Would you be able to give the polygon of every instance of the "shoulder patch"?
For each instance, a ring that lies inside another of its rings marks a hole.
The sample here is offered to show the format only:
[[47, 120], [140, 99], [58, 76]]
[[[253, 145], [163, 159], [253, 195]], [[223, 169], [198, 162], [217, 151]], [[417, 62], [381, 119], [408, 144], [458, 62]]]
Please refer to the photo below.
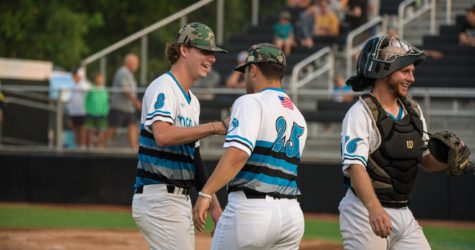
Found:
[[346, 144], [346, 152], [349, 153], [354, 153], [356, 150], [358, 146], [358, 142], [364, 140], [360, 138], [355, 138], [351, 140]]
[[154, 106], [155, 109], [159, 109], [163, 107], [164, 105], [165, 98], [165, 94], [164, 93], [160, 93], [157, 97], [157, 99]]
[[239, 120], [235, 118], [233, 118], [230, 125], [228, 133], [232, 131], [238, 127], [239, 125]]

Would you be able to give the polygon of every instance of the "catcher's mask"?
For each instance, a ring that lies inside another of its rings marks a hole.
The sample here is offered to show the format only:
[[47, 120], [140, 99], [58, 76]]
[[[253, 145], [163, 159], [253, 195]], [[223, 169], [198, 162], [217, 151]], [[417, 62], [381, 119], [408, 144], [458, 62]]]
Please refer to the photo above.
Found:
[[397, 36], [389, 37], [386, 35], [374, 37], [368, 40], [360, 52], [357, 63], [357, 75], [347, 80], [347, 85], [351, 85], [354, 91], [361, 91], [366, 89], [373, 85], [374, 79], [383, 78], [400, 69], [412, 64], [417, 65], [425, 59], [425, 55], [424, 52], [418, 49]]

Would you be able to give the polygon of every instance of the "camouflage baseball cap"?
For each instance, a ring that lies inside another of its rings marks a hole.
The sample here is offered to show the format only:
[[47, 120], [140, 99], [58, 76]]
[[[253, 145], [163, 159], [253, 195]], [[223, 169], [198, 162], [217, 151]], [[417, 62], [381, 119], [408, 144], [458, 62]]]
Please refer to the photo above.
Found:
[[194, 22], [186, 25], [180, 29], [177, 35], [175, 43], [180, 44], [184, 44], [188, 46], [195, 47], [203, 50], [228, 53], [226, 50], [216, 47], [215, 41], [215, 37], [213, 31], [206, 25], [198, 22]]
[[248, 55], [245, 64], [241, 66], [235, 68], [236, 71], [244, 72], [247, 65], [258, 63], [273, 63], [281, 65], [285, 67], [286, 65], [286, 59], [284, 54], [281, 49], [272, 44], [266, 43], [259, 43], [261, 44], [256, 44], [250, 47], [248, 51]]

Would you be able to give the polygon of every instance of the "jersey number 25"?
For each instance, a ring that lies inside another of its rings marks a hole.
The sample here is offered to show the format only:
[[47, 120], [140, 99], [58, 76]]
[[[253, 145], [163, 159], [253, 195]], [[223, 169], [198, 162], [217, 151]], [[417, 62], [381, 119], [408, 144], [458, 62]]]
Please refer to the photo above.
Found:
[[299, 139], [301, 135], [305, 132], [303, 127], [294, 122], [293, 123], [291, 131], [290, 137], [287, 141], [286, 135], [285, 137], [287, 127], [287, 123], [285, 119], [281, 116], [276, 120], [276, 124], [277, 138], [273, 145], [272, 150], [276, 152], [285, 152], [287, 157], [292, 158], [299, 154], [300, 151], [299, 146], [300, 144]]

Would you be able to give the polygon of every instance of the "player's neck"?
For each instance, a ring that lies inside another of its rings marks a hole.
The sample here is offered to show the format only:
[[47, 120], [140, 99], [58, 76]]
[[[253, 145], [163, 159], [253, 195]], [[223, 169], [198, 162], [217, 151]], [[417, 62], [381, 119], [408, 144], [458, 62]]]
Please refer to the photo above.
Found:
[[390, 89], [386, 88], [381, 88], [375, 87], [372, 91], [371, 93], [375, 96], [378, 101], [382, 106], [385, 110], [392, 110], [396, 108], [398, 108], [397, 96]]
[[263, 89], [272, 88], [282, 88], [281, 82], [279, 81], [270, 81], [261, 79], [261, 80], [256, 82], [255, 87], [254, 89], [255, 93], [262, 91]]
[[175, 64], [175, 66], [174, 64], [170, 70], [170, 71], [172, 74], [176, 79], [184, 91], [187, 92], [189, 91], [192, 85], [193, 81], [193, 80], [189, 74], [181, 67]]

